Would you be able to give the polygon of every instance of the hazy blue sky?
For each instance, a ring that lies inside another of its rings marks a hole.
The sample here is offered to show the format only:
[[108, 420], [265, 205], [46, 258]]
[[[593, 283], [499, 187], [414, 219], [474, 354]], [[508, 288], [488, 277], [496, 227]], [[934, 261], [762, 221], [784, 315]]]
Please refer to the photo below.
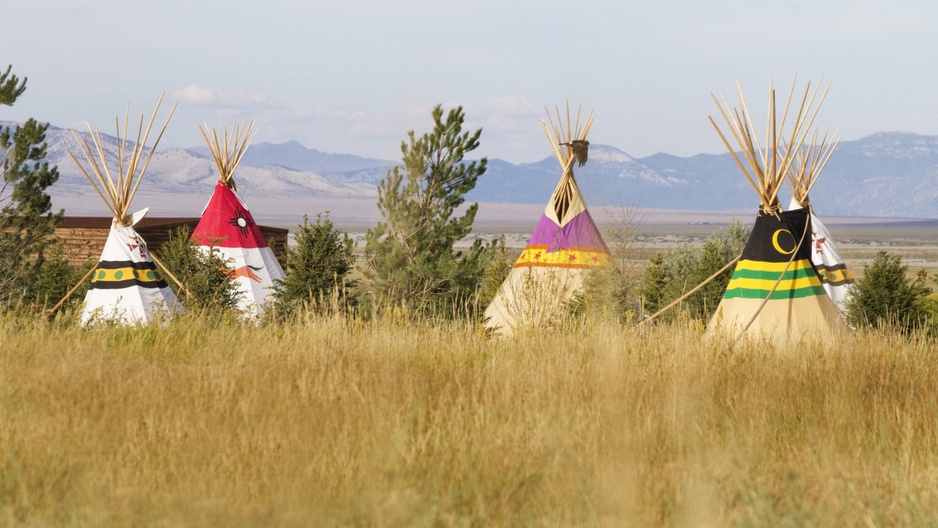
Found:
[[590, 141], [613, 145], [638, 158], [662, 151], [680, 155], [724, 151], [706, 116], [716, 113], [709, 92], [732, 92], [738, 79], [756, 115], [765, 107], [769, 76], [784, 93], [797, 73], [800, 87], [822, 76], [833, 85], [816, 124], [823, 129], [837, 129], [847, 141], [886, 129], [938, 135], [938, 3], [933, 0], [838, 0], [771, 2], [753, 0], [655, 1], [398, 0], [280, 1], [0, 0], [0, 64], [29, 79], [27, 92], [14, 107], [0, 107], [0, 121], [35, 117], [58, 126], [87, 121], [109, 133], [129, 101], [133, 116], [150, 113], [161, 90], [179, 107], [164, 138], [165, 145], [192, 146], [203, 144], [196, 125], [258, 117], [260, 141], [280, 142], [293, 139], [318, 150], [398, 160], [406, 130], [427, 131], [433, 104], [464, 105], [470, 127], [484, 127], [479, 154], [519, 162], [537, 161], [551, 154], [537, 123], [545, 109], [569, 100], [597, 112]]

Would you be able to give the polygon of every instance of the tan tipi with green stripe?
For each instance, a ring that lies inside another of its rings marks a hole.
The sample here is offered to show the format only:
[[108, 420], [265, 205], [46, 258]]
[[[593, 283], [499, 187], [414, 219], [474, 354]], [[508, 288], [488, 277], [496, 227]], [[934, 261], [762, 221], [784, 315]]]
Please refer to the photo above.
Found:
[[[824, 289], [810, 258], [811, 230], [810, 212], [806, 207], [782, 213], [778, 198], [778, 192], [802, 145], [826, 92], [814, 103], [818, 95], [817, 87], [812, 93], [809, 84], [793, 117], [792, 130], [785, 133], [784, 128], [794, 89], [793, 83], [782, 116], [776, 116], [775, 91], [771, 87], [764, 148], [754, 133], [750, 116], [741, 89], [737, 89], [739, 108], [731, 108], [723, 97], [721, 104], [713, 97], [746, 163], [740, 158], [712, 117], [711, 122], [760, 199], [760, 207], [749, 239], [716, 312], [708, 325], [707, 334], [721, 333], [731, 338], [746, 337], [781, 342], [806, 338], [826, 338], [845, 332], [847, 328]], [[780, 143], [794, 148], [779, 149]]]

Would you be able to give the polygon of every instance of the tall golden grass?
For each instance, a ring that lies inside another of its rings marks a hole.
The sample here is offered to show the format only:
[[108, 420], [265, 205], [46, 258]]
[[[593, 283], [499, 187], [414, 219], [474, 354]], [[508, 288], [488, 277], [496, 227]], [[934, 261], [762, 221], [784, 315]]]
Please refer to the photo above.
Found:
[[938, 521], [938, 370], [935, 343], [922, 338], [861, 332], [834, 344], [806, 343], [783, 349], [767, 344], [704, 343], [695, 325], [661, 327], [642, 334], [621, 326], [599, 324], [493, 340], [466, 324], [412, 324], [387, 319], [365, 324], [311, 315], [291, 325], [245, 325], [202, 317], [185, 317], [164, 326], [83, 331], [72, 326], [9, 317], [0, 321], [0, 525], [245, 526], [830, 526], [935, 525]]

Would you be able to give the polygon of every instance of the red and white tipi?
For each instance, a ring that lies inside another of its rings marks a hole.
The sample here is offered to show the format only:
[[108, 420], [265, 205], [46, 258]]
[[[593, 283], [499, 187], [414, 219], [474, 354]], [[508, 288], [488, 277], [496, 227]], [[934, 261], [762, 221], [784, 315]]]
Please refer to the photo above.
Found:
[[207, 251], [214, 248], [231, 268], [231, 280], [236, 283], [241, 294], [238, 307], [248, 315], [259, 315], [271, 294], [277, 280], [284, 278], [283, 269], [263, 237], [247, 206], [237, 193], [237, 188], [233, 179], [233, 172], [241, 160], [253, 136], [254, 125], [253, 121], [242, 127], [235, 125], [232, 132], [225, 126], [221, 139], [214, 128], [209, 136], [204, 127], [199, 127], [214, 158], [220, 178], [192, 236], [192, 240]]

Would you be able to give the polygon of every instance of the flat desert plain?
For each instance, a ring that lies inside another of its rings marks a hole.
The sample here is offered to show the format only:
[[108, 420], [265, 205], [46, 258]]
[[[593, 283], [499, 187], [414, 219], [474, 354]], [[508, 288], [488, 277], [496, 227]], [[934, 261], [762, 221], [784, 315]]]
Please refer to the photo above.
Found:
[[[654, 255], [685, 244], [701, 246], [706, 238], [736, 219], [750, 226], [754, 220], [753, 211], [730, 211], [722, 212], [607, 208], [599, 207], [589, 209], [611, 250], [623, 253], [625, 258], [640, 268]], [[848, 267], [856, 278], [862, 276], [863, 265], [872, 261], [878, 252], [884, 250], [893, 255], [901, 255], [911, 274], [925, 268], [931, 276], [938, 273], [938, 219], [844, 217], [821, 217], [835, 241]], [[544, 205], [527, 204], [480, 203], [472, 235], [462, 242], [467, 244], [476, 239], [489, 240], [505, 235], [507, 246], [517, 251], [524, 247], [544, 210]], [[343, 215], [332, 215], [338, 227], [350, 233], [360, 248], [364, 243], [365, 231], [381, 219], [378, 215], [369, 223], [343, 221]]]
[[[751, 226], [756, 208], [733, 211], [698, 211], [647, 209], [624, 207], [591, 207], [590, 212], [613, 251], [619, 250], [639, 268], [657, 252], [685, 244], [699, 245], [711, 234], [737, 219]], [[902, 256], [912, 273], [924, 268], [931, 274], [938, 273], [938, 219], [897, 218], [829, 217], [821, 215], [828, 227], [849, 267], [857, 277], [862, 273], [863, 264], [870, 262], [881, 249]], [[249, 204], [256, 220], [263, 224], [294, 230], [306, 214], [315, 222], [316, 214], [327, 214], [338, 228], [351, 234], [361, 251], [367, 230], [382, 220], [375, 197], [322, 195], [303, 198], [252, 196]], [[524, 246], [544, 210], [544, 205], [494, 202], [480, 202], [472, 235], [462, 242], [467, 245], [476, 239], [490, 240], [504, 234], [507, 246], [518, 250]], [[199, 216], [208, 198], [206, 194], [156, 195], [140, 194], [135, 200], [134, 206], [150, 207], [150, 216]], [[55, 208], [65, 208], [70, 215], [105, 215], [99, 197], [92, 195], [55, 196]]]

